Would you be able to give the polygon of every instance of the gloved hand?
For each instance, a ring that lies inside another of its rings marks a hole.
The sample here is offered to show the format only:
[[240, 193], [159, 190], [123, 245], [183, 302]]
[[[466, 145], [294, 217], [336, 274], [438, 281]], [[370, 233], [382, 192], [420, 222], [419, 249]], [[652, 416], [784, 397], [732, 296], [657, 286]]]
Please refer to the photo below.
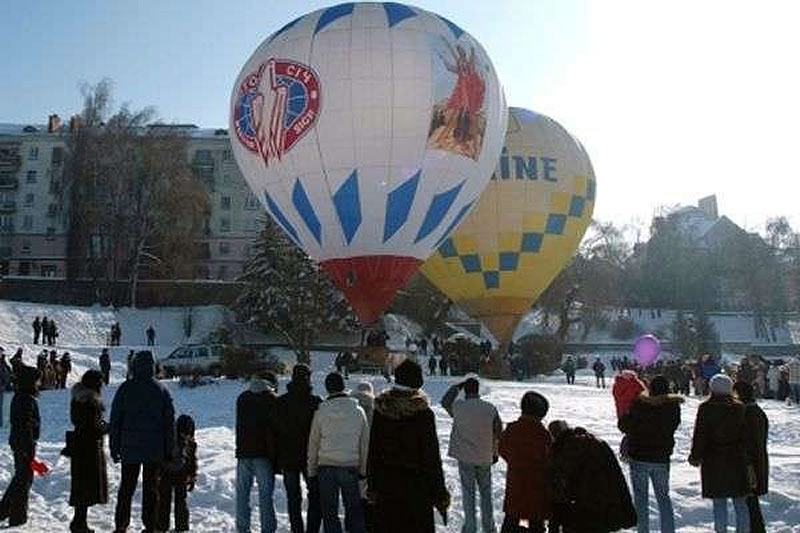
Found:
[[121, 454], [118, 452], [112, 452], [111, 456], [113, 463], [118, 464], [121, 462]]
[[448, 490], [444, 489], [443, 493], [439, 496], [438, 500], [434, 503], [434, 507], [441, 513], [446, 513], [450, 506], [451, 502], [451, 496]]

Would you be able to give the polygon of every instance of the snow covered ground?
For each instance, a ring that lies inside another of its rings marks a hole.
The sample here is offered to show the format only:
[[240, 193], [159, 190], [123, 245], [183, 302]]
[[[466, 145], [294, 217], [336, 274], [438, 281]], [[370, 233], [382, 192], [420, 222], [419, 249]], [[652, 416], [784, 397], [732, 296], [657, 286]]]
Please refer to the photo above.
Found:
[[[195, 490], [190, 496], [192, 530], [199, 532], [234, 532], [235, 463], [234, 452], [234, 410], [236, 397], [246, 385], [239, 381], [220, 380], [214, 384], [193, 389], [179, 388], [176, 382], [166, 382], [173, 395], [177, 412], [191, 414], [197, 421], [198, 431], [199, 479]], [[82, 368], [94, 365], [99, 346], [112, 317], [123, 316], [123, 343], [128, 323], [133, 333], [136, 323], [142, 332], [152, 320], [159, 333], [159, 341], [182, 342], [180, 310], [114, 312], [98, 309], [98, 313], [108, 313], [106, 319], [90, 320], [86, 310], [0, 302], [0, 346], [12, 351], [22, 340], [28, 341], [28, 321], [13, 317], [43, 310], [51, 317], [57, 312], [63, 313], [62, 338]], [[593, 387], [593, 379], [584, 370], [575, 386], [565, 386], [560, 376], [554, 376], [527, 383], [503, 382], [484, 382], [483, 395], [497, 406], [505, 423], [514, 420], [519, 415], [518, 404], [523, 392], [533, 388], [548, 397], [552, 406], [546, 421], [560, 418], [587, 428], [617, 448], [620, 439], [609, 389], [599, 390]], [[43, 391], [39, 401], [43, 424], [38, 456], [52, 466], [51, 475], [35, 479], [32, 491], [29, 525], [15, 531], [66, 531], [72, 512], [67, 504], [69, 489], [69, 463], [59, 457], [68, 423], [68, 391]], [[800, 409], [765, 400], [762, 404], [770, 420], [769, 446], [771, 465], [770, 494], [761, 500], [770, 532], [800, 532]], [[684, 405], [673, 462], [671, 487], [677, 526], [680, 531], [701, 533], [713, 530], [710, 500], [701, 500], [699, 472], [686, 462], [698, 400], [690, 397]], [[449, 527], [438, 524], [438, 531], [459, 531], [463, 520], [456, 463], [445, 455], [452, 421], [437, 403], [455, 378], [431, 377], [424, 387], [434, 406], [447, 483], [454, 497]], [[89, 513], [90, 525], [98, 531], [111, 531], [113, 527], [113, 506], [119, 481], [119, 468], [109, 462], [111, 505], [93, 507]], [[10, 480], [13, 461], [6, 443], [8, 430], [0, 428], [0, 490], [4, 490]], [[502, 521], [505, 465], [502, 459], [493, 469], [495, 521]], [[333, 367], [331, 354], [314, 353], [314, 390], [322, 395], [324, 374]], [[275, 498], [281, 532], [289, 531], [283, 484], [278, 480]], [[347, 385], [353, 389], [360, 379], [370, 379], [378, 392], [385, 386], [383, 378], [354, 375]], [[207, 308], [197, 320], [210, 325], [219, 321], [219, 309]], [[134, 505], [132, 531], [139, 525], [140, 497], [137, 493]], [[652, 531], [658, 528], [655, 501], [651, 496]], [[123, 379], [123, 365], [118, 363], [113, 370], [113, 382]], [[70, 313], [83, 318], [73, 328], [65, 323]], [[116, 389], [113, 383], [104, 395], [108, 406]], [[24, 313], [7, 309], [19, 306], [26, 308]], [[258, 515], [255, 511], [253, 519], [257, 531]], [[32, 362], [33, 353], [27, 352], [28, 361]], [[281, 382], [281, 393], [285, 388], [285, 377]]]

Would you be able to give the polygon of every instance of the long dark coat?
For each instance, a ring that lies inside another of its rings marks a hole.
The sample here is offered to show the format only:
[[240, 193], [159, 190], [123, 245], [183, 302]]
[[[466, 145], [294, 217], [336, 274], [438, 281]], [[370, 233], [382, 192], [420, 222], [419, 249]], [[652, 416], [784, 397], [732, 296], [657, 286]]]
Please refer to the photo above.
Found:
[[768, 421], [767, 416], [757, 403], [754, 402], [745, 404], [745, 418], [747, 441], [748, 463], [752, 468], [755, 475], [755, 488], [754, 493], [758, 495], [765, 495], [768, 491], [769, 464], [767, 451]]
[[564, 526], [566, 531], [585, 533], [603, 533], [636, 526], [637, 517], [625, 479], [614, 452], [607, 443], [595, 437], [582, 428], [567, 429], [557, 437], [551, 449], [551, 466], [549, 474], [555, 519]]
[[434, 416], [424, 392], [391, 389], [376, 397], [371, 432], [367, 471], [369, 491], [375, 496], [375, 531], [383, 533], [434, 533], [434, 505], [447, 496], [442, 468]]
[[504, 512], [511, 517], [538, 521], [550, 517], [550, 503], [547, 491], [546, 475], [552, 441], [551, 435], [538, 419], [523, 415], [516, 421], [510, 423], [501, 435], [499, 445], [499, 454], [508, 463], [504, 508]]
[[313, 394], [311, 386], [304, 383], [291, 381], [287, 385], [287, 392], [278, 398], [278, 462], [282, 470], [295, 471], [305, 471], [307, 466], [307, 449], [310, 430], [314, 414], [322, 401], [320, 397]]
[[692, 464], [700, 464], [702, 488], [702, 497], [709, 498], [743, 497], [751, 493], [747, 477], [747, 463], [745, 405], [729, 396], [713, 396], [699, 405], [689, 460]]
[[101, 398], [96, 392], [78, 383], [72, 388], [71, 419], [74, 427], [72, 439], [68, 444], [71, 461], [71, 489], [69, 502], [70, 506], [91, 506], [97, 504], [104, 504], [108, 502], [108, 484], [104, 443], [104, 435], [107, 431], [107, 425], [103, 418], [104, 408]]

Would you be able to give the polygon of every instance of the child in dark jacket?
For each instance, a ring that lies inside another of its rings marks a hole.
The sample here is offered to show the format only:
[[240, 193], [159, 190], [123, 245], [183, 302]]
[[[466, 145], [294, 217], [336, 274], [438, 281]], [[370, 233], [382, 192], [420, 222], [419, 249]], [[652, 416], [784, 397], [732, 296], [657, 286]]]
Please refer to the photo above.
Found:
[[187, 504], [187, 492], [191, 492], [194, 488], [197, 474], [197, 459], [196, 454], [197, 446], [194, 439], [195, 423], [191, 416], [183, 414], [176, 419], [176, 445], [175, 454], [172, 462], [166, 465], [164, 472], [160, 481], [159, 492], [158, 531], [169, 531], [170, 514], [173, 492], [174, 498], [175, 532], [189, 531], [189, 512]]

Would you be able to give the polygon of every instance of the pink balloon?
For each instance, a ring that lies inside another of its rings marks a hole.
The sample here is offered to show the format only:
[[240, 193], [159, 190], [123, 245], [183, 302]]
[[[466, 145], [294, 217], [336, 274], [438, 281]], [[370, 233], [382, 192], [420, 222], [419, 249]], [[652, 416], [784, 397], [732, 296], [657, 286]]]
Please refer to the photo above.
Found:
[[644, 367], [651, 365], [658, 359], [661, 351], [661, 347], [658, 338], [651, 334], [646, 334], [641, 336], [634, 342], [633, 349], [635, 359]]

